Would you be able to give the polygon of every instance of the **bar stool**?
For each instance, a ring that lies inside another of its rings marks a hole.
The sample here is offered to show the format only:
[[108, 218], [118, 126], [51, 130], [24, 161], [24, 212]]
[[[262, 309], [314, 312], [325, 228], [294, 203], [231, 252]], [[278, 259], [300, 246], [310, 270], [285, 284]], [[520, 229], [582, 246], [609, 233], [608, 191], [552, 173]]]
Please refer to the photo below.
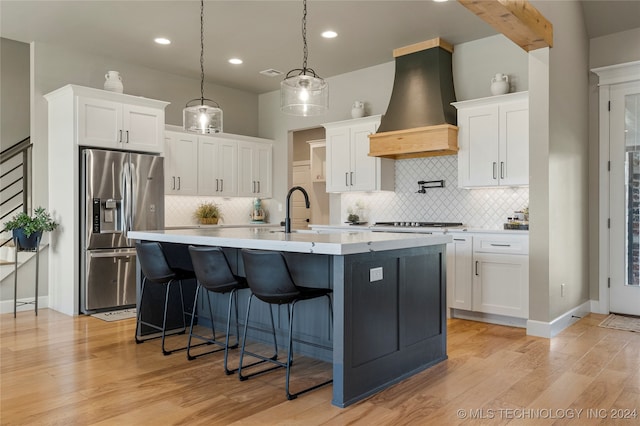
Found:
[[[238, 370], [228, 370], [228, 350], [237, 348], [240, 340], [237, 291], [248, 288], [246, 279], [233, 274], [223, 250], [218, 247], [203, 247], [189, 246], [189, 251], [197, 280], [197, 284], [193, 306], [187, 349], [187, 357], [189, 361], [198, 357], [224, 350], [224, 369], [227, 376]], [[213, 315], [211, 310], [210, 293], [229, 294], [226, 329], [226, 334], [224, 342], [217, 340], [213, 320]], [[196, 316], [196, 307], [199, 293], [201, 289], [205, 289], [211, 322], [212, 338], [199, 335], [193, 333], [194, 320]], [[191, 355], [191, 342], [194, 337], [204, 341], [208, 344], [217, 344], [220, 348], [195, 355]], [[234, 345], [229, 345], [231, 319], [234, 300], [235, 304], [236, 338]]]
[[[333, 312], [330, 294], [333, 290], [326, 288], [314, 288], [299, 286], [294, 283], [283, 255], [279, 252], [242, 249], [242, 254], [247, 281], [252, 293], [248, 301], [238, 372], [241, 381], [253, 376], [280, 368], [286, 368], [285, 388], [287, 399], [291, 400], [302, 394], [331, 383], [333, 379], [306, 388], [296, 393], [290, 393], [289, 388], [291, 366], [293, 362], [293, 338], [292, 333], [293, 329], [294, 309], [298, 302], [327, 296], [331, 318], [333, 323]], [[288, 305], [289, 317], [288, 349], [286, 362], [277, 361], [277, 342], [275, 346], [276, 355], [270, 358], [254, 353], [245, 350], [248, 324], [251, 304], [253, 296], [270, 305], [271, 312], [271, 305]], [[245, 354], [277, 365], [274, 367], [243, 376], [242, 369], [249, 366], [243, 366], [243, 360]]]
[[[136, 242], [136, 248], [137, 256], [141, 269], [145, 276], [142, 283], [141, 289], [140, 302], [137, 314], [137, 320], [135, 336], [136, 343], [141, 343], [149, 339], [141, 340], [138, 336], [141, 324], [155, 329], [161, 331], [162, 347], [162, 351], [164, 355], [168, 355], [174, 352], [186, 349], [186, 346], [166, 351], [165, 342], [167, 315], [171, 285], [177, 281], [180, 287], [180, 292], [183, 328], [182, 333], [186, 332], [186, 323], [184, 320], [184, 315], [194, 315], [185, 311], [182, 284], [182, 280], [189, 279], [195, 279], [195, 273], [191, 271], [170, 267], [167, 261], [160, 243], [156, 242]], [[156, 324], [142, 321], [142, 310], [145, 286], [148, 282], [166, 287], [165, 288], [165, 299], [163, 315], [163, 322], [161, 327]]]

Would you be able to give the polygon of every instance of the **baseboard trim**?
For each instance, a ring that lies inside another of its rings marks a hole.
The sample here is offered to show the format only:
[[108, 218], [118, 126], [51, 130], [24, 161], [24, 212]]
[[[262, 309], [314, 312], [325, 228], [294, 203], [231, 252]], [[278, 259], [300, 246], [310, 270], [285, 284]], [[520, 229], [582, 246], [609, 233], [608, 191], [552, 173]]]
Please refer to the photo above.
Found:
[[591, 312], [592, 301], [587, 301], [582, 304], [570, 310], [559, 316], [550, 322], [546, 322], [534, 320], [527, 320], [527, 335], [548, 338], [554, 337], [566, 328], [587, 314]]
[[477, 321], [495, 324], [522, 328], [526, 328], [527, 324], [527, 319], [494, 314], [485, 313], [452, 308], [450, 310], [450, 318], [456, 318]]
[[[12, 298], [11, 300], [6, 300], [0, 301], [0, 314], [13, 313], [13, 306], [14, 302]], [[49, 302], [48, 295], [44, 296], [38, 296], [38, 310], [50, 307], [48, 306]], [[35, 304], [25, 304], [17, 307], [16, 312], [28, 311], [34, 311], [35, 307]], [[27, 298], [18, 299], [18, 302], [25, 302], [34, 301], [33, 297]]]

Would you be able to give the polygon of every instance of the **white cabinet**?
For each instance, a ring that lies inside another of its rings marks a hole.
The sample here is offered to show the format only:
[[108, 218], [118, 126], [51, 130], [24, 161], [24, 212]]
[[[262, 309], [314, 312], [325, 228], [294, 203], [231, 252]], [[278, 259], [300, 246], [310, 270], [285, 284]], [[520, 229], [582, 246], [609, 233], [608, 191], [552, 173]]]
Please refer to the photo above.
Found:
[[198, 195], [198, 138], [196, 135], [176, 132], [165, 132], [165, 194], [182, 195]]
[[255, 197], [268, 198], [272, 196], [272, 144], [256, 142], [240, 141], [238, 144], [238, 195]]
[[529, 295], [528, 240], [529, 236], [490, 234], [473, 237], [473, 300], [472, 307], [474, 311], [520, 318], [528, 318], [529, 310]]
[[472, 275], [473, 255], [472, 236], [466, 235], [452, 234], [453, 242], [447, 244], [446, 261], [447, 298], [449, 307], [459, 309], [472, 310]]
[[84, 87], [76, 97], [77, 129], [77, 141], [79, 145], [131, 151], [138, 151], [158, 153], [162, 152], [163, 146], [164, 122], [164, 108], [167, 103], [89, 88], [89, 94]]
[[238, 194], [238, 149], [237, 142], [226, 138], [210, 137], [202, 136], [198, 138], [198, 165], [197, 169], [198, 191], [198, 195], [217, 196], [234, 196]]
[[394, 190], [395, 178], [394, 160], [368, 156], [369, 150], [369, 135], [375, 133], [380, 122], [381, 116], [377, 115], [369, 117], [324, 124], [326, 131], [326, 192], [334, 192]]
[[510, 94], [454, 103], [458, 111], [459, 144], [458, 161], [458, 186], [463, 187], [483, 187], [528, 185], [529, 179], [529, 125], [528, 92], [520, 92]]

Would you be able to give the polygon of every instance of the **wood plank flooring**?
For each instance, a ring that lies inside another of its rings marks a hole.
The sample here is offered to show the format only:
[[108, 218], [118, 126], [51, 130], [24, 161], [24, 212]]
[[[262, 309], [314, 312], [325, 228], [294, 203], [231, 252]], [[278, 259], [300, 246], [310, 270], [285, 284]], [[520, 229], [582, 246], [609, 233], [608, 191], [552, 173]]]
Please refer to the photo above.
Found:
[[[597, 327], [605, 315], [590, 314], [552, 339], [529, 337], [520, 329], [461, 320], [448, 320], [448, 360], [346, 409], [331, 406], [331, 386], [306, 394], [293, 401], [286, 401], [284, 393], [284, 370], [273, 372], [242, 382], [223, 373], [221, 352], [187, 362], [184, 351], [163, 357], [157, 339], [136, 346], [133, 338], [135, 319], [107, 322], [87, 316], [69, 317], [44, 308], [36, 318], [31, 311], [20, 312], [14, 321], [12, 314], [0, 315], [0, 424], [5, 425], [311, 425], [539, 425], [638, 425], [640, 419], [640, 334]], [[329, 365], [297, 357], [292, 376], [292, 389], [332, 373]], [[174, 344], [186, 336], [175, 336], [167, 343]]]

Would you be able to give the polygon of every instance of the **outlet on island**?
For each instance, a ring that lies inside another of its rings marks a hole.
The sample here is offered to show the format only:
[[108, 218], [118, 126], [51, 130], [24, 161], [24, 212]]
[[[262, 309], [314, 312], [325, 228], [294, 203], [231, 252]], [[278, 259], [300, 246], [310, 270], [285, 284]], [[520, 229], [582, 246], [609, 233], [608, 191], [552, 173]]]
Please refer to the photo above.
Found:
[[371, 268], [370, 271], [370, 282], [373, 282], [383, 280], [383, 268], [381, 267], [377, 267], [375, 268]]

